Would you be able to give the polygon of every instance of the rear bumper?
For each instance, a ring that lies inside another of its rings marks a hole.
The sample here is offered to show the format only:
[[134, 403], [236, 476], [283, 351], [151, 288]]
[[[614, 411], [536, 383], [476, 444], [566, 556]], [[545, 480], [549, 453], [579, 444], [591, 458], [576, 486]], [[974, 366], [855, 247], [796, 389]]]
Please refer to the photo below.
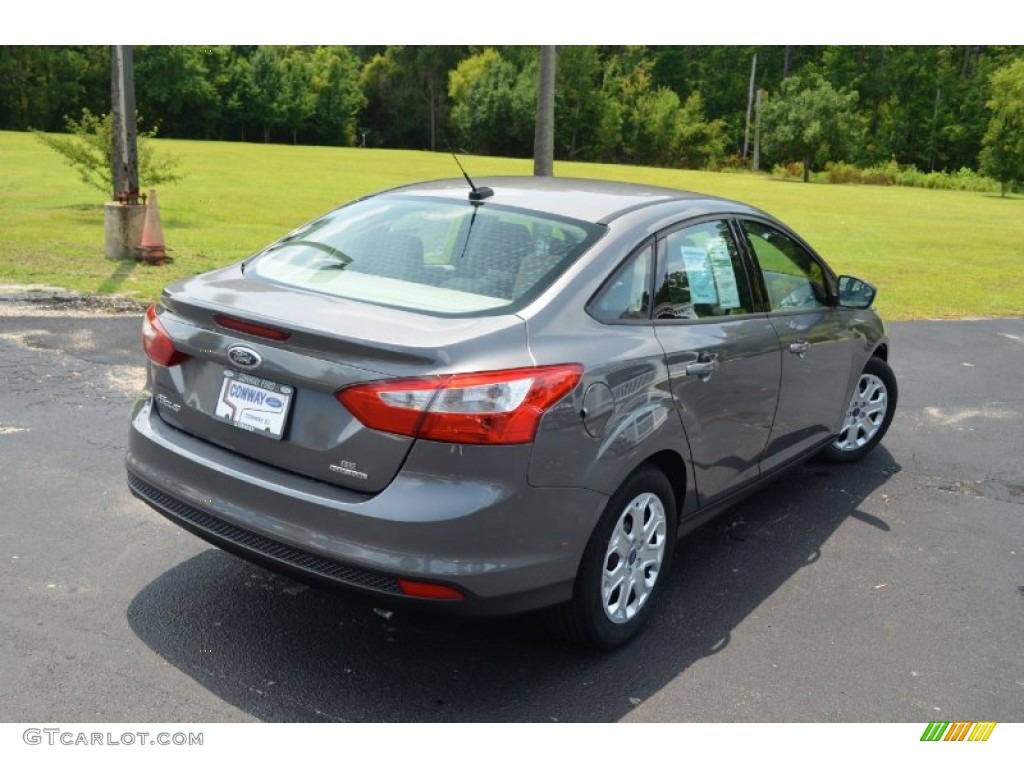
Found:
[[[147, 400], [140, 400], [133, 415], [126, 464], [131, 492], [177, 524], [225, 550], [306, 581], [367, 595], [375, 600], [434, 608], [470, 615], [492, 615], [522, 612], [568, 600], [584, 547], [608, 498], [594, 491], [574, 488], [531, 488], [526, 481], [530, 447], [454, 446], [418, 441], [400, 473], [384, 491], [372, 495], [347, 490], [255, 462], [183, 433], [163, 422]], [[429, 600], [404, 596], [398, 585], [401, 578], [453, 586], [466, 596], [461, 600]]]

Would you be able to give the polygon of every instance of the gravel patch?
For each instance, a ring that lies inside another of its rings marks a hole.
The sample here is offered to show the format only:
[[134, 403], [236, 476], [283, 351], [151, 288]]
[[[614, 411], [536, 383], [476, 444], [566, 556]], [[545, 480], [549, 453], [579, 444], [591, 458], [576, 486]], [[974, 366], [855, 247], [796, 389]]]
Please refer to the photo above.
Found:
[[99, 314], [141, 314], [145, 309], [149, 302], [117, 295], [90, 295], [46, 285], [28, 285], [0, 284], [0, 316], [14, 316], [37, 310], [48, 313], [58, 313], [74, 316], [78, 315], [89, 316]]

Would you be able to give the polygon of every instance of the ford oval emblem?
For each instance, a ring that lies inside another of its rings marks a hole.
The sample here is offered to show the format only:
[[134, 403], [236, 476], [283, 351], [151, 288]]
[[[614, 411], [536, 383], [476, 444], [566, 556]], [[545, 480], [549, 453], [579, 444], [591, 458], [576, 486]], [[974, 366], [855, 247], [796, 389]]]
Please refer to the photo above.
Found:
[[262, 357], [255, 351], [247, 347], [241, 346], [233, 346], [228, 351], [228, 357], [237, 366], [248, 369], [253, 369], [259, 366], [262, 362]]

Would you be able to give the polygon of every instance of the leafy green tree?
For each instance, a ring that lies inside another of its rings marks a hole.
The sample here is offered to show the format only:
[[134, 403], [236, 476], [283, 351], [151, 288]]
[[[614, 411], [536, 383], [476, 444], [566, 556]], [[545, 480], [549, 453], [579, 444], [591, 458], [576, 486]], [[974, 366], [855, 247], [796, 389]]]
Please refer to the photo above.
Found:
[[261, 134], [265, 143], [270, 141], [272, 130], [280, 126], [282, 118], [278, 96], [281, 88], [281, 70], [278, 52], [272, 47], [260, 46], [236, 49], [224, 70], [225, 94], [222, 98], [225, 116], [233, 134], [237, 131], [238, 138], [245, 141], [249, 130]]
[[1001, 186], [1001, 195], [1005, 197], [1012, 184], [1024, 180], [1024, 59], [1019, 59], [993, 73], [990, 79], [990, 97], [987, 104], [991, 114], [987, 130], [983, 138], [983, 147], [979, 158], [983, 172], [998, 180]]
[[106, 46], [36, 46], [0, 45], [0, 129], [21, 130], [32, 128], [47, 131], [63, 130], [65, 114], [78, 114], [84, 107], [96, 111], [108, 109], [110, 96], [110, 48]]
[[[385, 52], [372, 55], [364, 64], [360, 76], [360, 87], [367, 103], [361, 113], [360, 122], [368, 127], [365, 143], [375, 146], [415, 146], [414, 137], [419, 127], [419, 116], [414, 116], [420, 107], [413, 83], [399, 61], [394, 48], [390, 46]], [[360, 135], [360, 144], [365, 139]]]
[[221, 121], [221, 99], [213, 83], [204, 58], [204, 49], [193, 46], [161, 46], [140, 46], [135, 49], [135, 67], [134, 80], [138, 112], [149, 120], [156, 120], [163, 131], [185, 138], [209, 138], [216, 135]]
[[636, 96], [633, 106], [633, 113], [630, 121], [633, 131], [632, 152], [639, 161], [648, 164], [666, 166], [673, 164], [673, 157], [676, 146], [676, 127], [680, 106], [678, 94], [666, 87], [648, 88]]
[[[671, 144], [670, 120], [666, 120], [666, 113], [670, 113], [673, 107], [678, 107], [678, 97], [668, 88], [653, 89], [650, 63], [643, 48], [633, 47], [617, 57], [610, 58], [606, 65], [603, 88], [608, 100], [607, 107], [611, 109], [610, 120], [603, 126], [605, 159], [641, 163], [655, 163], [654, 154]], [[617, 147], [607, 144], [616, 138], [614, 130], [619, 127]]]
[[[933, 170], [945, 166], [949, 159], [942, 149], [943, 127], [950, 123], [949, 109], [954, 99], [957, 73], [951, 61], [951, 48], [934, 46], [887, 46], [867, 49], [869, 71], [860, 73], [858, 90], [866, 96], [863, 112], [870, 124], [866, 142], [859, 152], [861, 163], [880, 163], [894, 158], [899, 162]], [[869, 109], [874, 98], [878, 98], [878, 110]]]
[[281, 55], [278, 49], [272, 46], [260, 46], [251, 58], [251, 79], [249, 83], [250, 90], [245, 96], [249, 105], [249, 113], [261, 128], [265, 144], [269, 143], [272, 129], [280, 126], [283, 119], [279, 95], [282, 85], [282, 77]]
[[797, 160], [803, 162], [803, 181], [808, 182], [811, 169], [823, 166], [825, 162], [847, 160], [863, 138], [863, 129], [856, 107], [859, 94], [841, 89], [837, 90], [816, 71], [805, 75], [793, 76], [784, 81], [785, 91], [767, 103], [762, 112], [764, 154], [778, 160]]
[[606, 107], [606, 98], [601, 90], [603, 66], [598, 48], [594, 46], [559, 46], [556, 79], [555, 108], [555, 142], [557, 155], [571, 159], [578, 156], [589, 157], [595, 151], [596, 131]]
[[682, 100], [695, 92], [701, 93], [703, 102], [710, 113], [732, 125], [738, 143], [742, 143], [742, 131], [745, 124], [751, 56], [758, 51], [761, 88], [777, 84], [781, 79], [782, 54], [780, 46], [773, 62], [769, 53], [758, 48], [745, 46], [663, 46], [652, 49], [652, 81], [655, 86], [671, 88]]
[[319, 47], [313, 54], [311, 62], [312, 82], [315, 105], [310, 133], [314, 139], [329, 145], [354, 145], [357, 141], [356, 131], [358, 115], [366, 103], [360, 84], [360, 63], [357, 56], [347, 47]]
[[955, 86], [946, 102], [947, 121], [942, 128], [940, 148], [949, 156], [945, 166], [946, 170], [958, 170], [965, 167], [976, 167], [978, 152], [988, 127], [989, 112], [986, 104], [991, 76], [997, 70], [1009, 65], [1024, 56], [1024, 49], [1018, 47], [996, 46], [959, 46], [954, 49], [958, 64]]
[[625, 121], [625, 106], [613, 95], [602, 92], [603, 102], [599, 120], [595, 128], [593, 140], [593, 151], [587, 151], [588, 159], [594, 159], [612, 162], [621, 158], [622, 150], [622, 140]]
[[224, 105], [225, 127], [231, 136], [246, 141], [246, 128], [257, 123], [255, 109], [251, 98], [255, 91], [254, 72], [251, 57], [244, 55], [231, 56], [222, 76], [224, 81], [223, 90], [226, 95], [222, 98]]
[[280, 87], [275, 100], [275, 108], [280, 120], [280, 124], [290, 132], [293, 144], [298, 144], [298, 133], [305, 129], [316, 108], [316, 94], [313, 89], [312, 69], [308, 53], [303, 48], [292, 48], [286, 52], [282, 52], [279, 59], [280, 73]]
[[[78, 174], [82, 181], [109, 196], [113, 188], [112, 172], [113, 122], [111, 114], [97, 115], [84, 108], [80, 119], [65, 117], [68, 135], [49, 135], [40, 131], [32, 131], [37, 139], [60, 155]], [[173, 156], [158, 155], [149, 140], [155, 137], [156, 129], [149, 131], [139, 130], [137, 136], [137, 153], [140, 187], [145, 188], [179, 181], [183, 177], [179, 170], [179, 160]]]
[[407, 58], [411, 56], [411, 64], [420, 97], [426, 112], [428, 131], [428, 148], [433, 151], [438, 148], [438, 136], [445, 131], [449, 105], [446, 98], [446, 83], [449, 70], [455, 66], [463, 54], [464, 49], [456, 46], [417, 46], [411, 49], [407, 48], [403, 49]]
[[[782, 82], [791, 74], [808, 83], [821, 76], [838, 95], [858, 94], [852, 108], [855, 141], [836, 141], [822, 121], [818, 141], [807, 170], [838, 157], [863, 167], [893, 163], [935, 171], [977, 168], [983, 138], [990, 127], [989, 82], [994, 72], [1024, 57], [1023, 46], [944, 45], [940, 46], [721, 46], [565, 46], [560, 49], [555, 98], [557, 157], [698, 167], [719, 164], [724, 154], [737, 154], [743, 144], [752, 56], [757, 55], [755, 88], [774, 95], [764, 107], [770, 112], [794, 90]], [[141, 46], [136, 49], [136, 94], [140, 113], [166, 137], [255, 139], [347, 145], [364, 139], [371, 146], [436, 148], [446, 135], [474, 150], [528, 156], [535, 106], [536, 46], [362, 46], [350, 47], [225, 45], [221, 46]], [[0, 45], [0, 129], [63, 131], [63, 115], [109, 111], [110, 46], [28, 46]], [[764, 123], [762, 153], [766, 161], [804, 159], [804, 151], [774, 145]]]
[[697, 169], [720, 166], [726, 155], [726, 122], [720, 119], [706, 120], [703, 100], [700, 92], [693, 92], [680, 107], [675, 118], [673, 145], [673, 165], [685, 168]]
[[988, 116], [984, 106], [988, 78], [992, 72], [1020, 55], [1020, 49], [997, 46], [830, 46], [822, 50], [819, 65], [829, 82], [859, 93], [858, 109], [868, 128], [856, 154], [856, 160], [863, 165], [881, 164], [892, 160], [924, 169], [953, 171], [976, 164], [978, 150], [987, 125]]
[[604, 86], [606, 112], [598, 126], [606, 156], [611, 153], [613, 159], [626, 159], [630, 162], [673, 167], [700, 168], [717, 165], [724, 158], [726, 142], [724, 120], [706, 120], [703, 100], [699, 92], [691, 93], [684, 104], [670, 87], [654, 85], [650, 60], [637, 48], [631, 51], [631, 67], [624, 71], [621, 60], [611, 60], [606, 71]]
[[376, 146], [403, 147], [437, 149], [440, 138], [447, 133], [449, 103], [447, 86], [449, 71], [454, 69], [466, 52], [466, 48], [459, 46], [388, 46], [384, 51], [372, 54], [364, 64], [360, 82], [367, 103], [360, 116], [360, 123], [367, 131], [367, 143]]
[[485, 77], [491, 69], [497, 68], [505, 63], [500, 53], [495, 48], [487, 48], [481, 52], [470, 56], [460, 61], [456, 67], [449, 73], [448, 86], [448, 94], [457, 103], [464, 102], [469, 96], [471, 90], [476, 82]]
[[497, 50], [489, 48], [464, 60], [449, 75], [449, 95], [452, 101], [451, 122], [462, 147], [473, 152], [511, 156], [528, 157], [532, 151], [537, 91], [538, 67], [535, 57], [519, 71], [513, 63], [505, 60]]

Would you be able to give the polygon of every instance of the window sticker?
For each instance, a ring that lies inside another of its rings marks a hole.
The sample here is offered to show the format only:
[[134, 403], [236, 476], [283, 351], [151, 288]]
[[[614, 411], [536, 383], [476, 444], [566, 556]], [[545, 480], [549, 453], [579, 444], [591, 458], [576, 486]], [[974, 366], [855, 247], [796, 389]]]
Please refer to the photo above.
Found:
[[708, 258], [722, 309], [733, 309], [741, 306], [734, 268], [727, 244], [723, 237], [712, 237], [706, 244]]
[[694, 304], [718, 304], [718, 297], [713, 276], [708, 261], [708, 255], [703, 248], [686, 246], [680, 246], [680, 251], [683, 258], [690, 289], [690, 301]]

